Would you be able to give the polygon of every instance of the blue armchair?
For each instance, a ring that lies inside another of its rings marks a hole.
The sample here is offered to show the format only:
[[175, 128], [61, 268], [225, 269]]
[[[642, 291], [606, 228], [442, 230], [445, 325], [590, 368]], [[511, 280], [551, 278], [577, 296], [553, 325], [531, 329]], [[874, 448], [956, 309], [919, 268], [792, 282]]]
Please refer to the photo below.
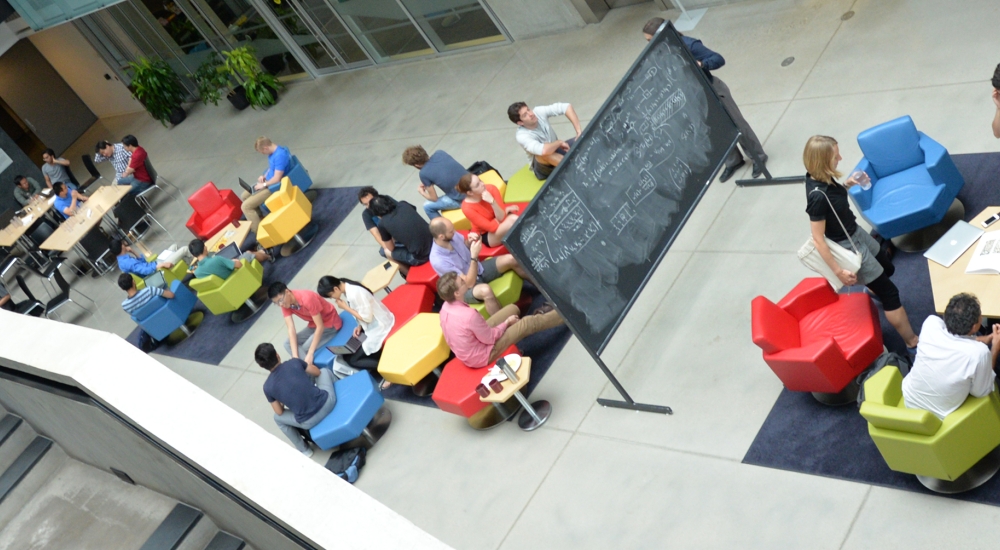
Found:
[[[185, 325], [197, 301], [197, 296], [179, 280], [174, 280], [170, 288], [174, 295], [174, 299], [168, 299], [161, 297], [156, 297], [132, 314], [132, 319], [147, 333], [157, 341], [162, 341], [179, 328], [187, 328]], [[190, 331], [185, 330], [185, 335]]]
[[[304, 168], [295, 155], [292, 155], [286, 176], [290, 179], [292, 184], [300, 188], [301, 191], [305, 192], [309, 190], [313, 183], [306, 169]], [[280, 181], [268, 187], [272, 193], [277, 192], [280, 188]]]
[[865, 156], [854, 170], [864, 170], [871, 177], [872, 187], [866, 191], [855, 185], [849, 191], [852, 199], [864, 218], [885, 238], [892, 238], [931, 226], [941, 221], [964, 184], [964, 180], [944, 147], [916, 129], [910, 116], [904, 116], [864, 131], [858, 137], [858, 143]]

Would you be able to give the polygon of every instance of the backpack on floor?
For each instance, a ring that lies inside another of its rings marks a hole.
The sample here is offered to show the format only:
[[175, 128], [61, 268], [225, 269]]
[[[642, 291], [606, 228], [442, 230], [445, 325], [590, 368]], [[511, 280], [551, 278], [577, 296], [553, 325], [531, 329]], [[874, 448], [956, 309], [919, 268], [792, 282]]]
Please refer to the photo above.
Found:
[[352, 484], [356, 482], [366, 461], [366, 449], [362, 447], [348, 449], [337, 451], [332, 453], [325, 466], [329, 470], [342, 479]]
[[857, 380], [860, 385], [860, 389], [857, 398], [857, 403], [859, 408], [865, 399], [864, 384], [866, 380], [878, 372], [884, 367], [889, 365], [897, 367], [903, 377], [907, 376], [912, 364], [908, 356], [902, 356], [894, 352], [885, 351], [873, 363], [871, 367], [860, 374]]

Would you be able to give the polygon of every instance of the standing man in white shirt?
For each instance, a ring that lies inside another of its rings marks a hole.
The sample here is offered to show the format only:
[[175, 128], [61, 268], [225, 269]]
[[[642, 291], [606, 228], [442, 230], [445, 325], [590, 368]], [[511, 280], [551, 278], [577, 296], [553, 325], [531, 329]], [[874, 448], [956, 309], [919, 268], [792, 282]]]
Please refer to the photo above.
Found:
[[[532, 169], [539, 180], [546, 180], [582, 132], [579, 119], [572, 105], [568, 103], [556, 103], [531, 109], [523, 102], [517, 102], [508, 107], [508, 118], [519, 127], [515, 136], [518, 142], [532, 158]], [[572, 124], [576, 133], [575, 137], [565, 141], [559, 140], [548, 120], [550, 117], [564, 115]]]
[[963, 293], [952, 297], [945, 309], [944, 318], [933, 315], [928, 317], [922, 325], [914, 366], [902, 382], [902, 391], [906, 408], [927, 410], [942, 420], [961, 406], [968, 396], [983, 397], [994, 391], [994, 376], [993, 367], [1000, 352], [1000, 324], [994, 324], [992, 334], [976, 337], [981, 325], [981, 311], [979, 301], [974, 295]]

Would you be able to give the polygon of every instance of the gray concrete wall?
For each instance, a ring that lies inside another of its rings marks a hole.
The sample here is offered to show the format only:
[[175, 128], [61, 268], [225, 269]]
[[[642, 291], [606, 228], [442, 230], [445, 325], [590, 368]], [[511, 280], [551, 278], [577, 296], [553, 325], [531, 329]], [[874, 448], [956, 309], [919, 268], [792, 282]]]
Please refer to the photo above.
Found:
[[574, 4], [572, 0], [484, 0], [501, 21], [513, 40], [518, 40], [551, 34], [585, 26], [587, 23]]
[[0, 172], [0, 213], [10, 208], [21, 208], [13, 196], [13, 178], [17, 175], [23, 175], [32, 177], [44, 184], [44, 179], [38, 166], [27, 157], [8, 134], [0, 129], [0, 149], [13, 160], [13, 164]]

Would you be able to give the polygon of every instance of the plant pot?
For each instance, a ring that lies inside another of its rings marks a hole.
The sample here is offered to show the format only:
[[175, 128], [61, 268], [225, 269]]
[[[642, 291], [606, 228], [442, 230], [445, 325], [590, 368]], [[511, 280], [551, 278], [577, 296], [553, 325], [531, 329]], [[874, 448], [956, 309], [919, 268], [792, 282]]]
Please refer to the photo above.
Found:
[[170, 123], [175, 126], [178, 125], [186, 119], [186, 113], [182, 107], [178, 106], [172, 109], [170, 113], [169, 120]]
[[241, 85], [232, 90], [227, 96], [227, 98], [236, 109], [241, 111], [250, 106], [244, 87]]

